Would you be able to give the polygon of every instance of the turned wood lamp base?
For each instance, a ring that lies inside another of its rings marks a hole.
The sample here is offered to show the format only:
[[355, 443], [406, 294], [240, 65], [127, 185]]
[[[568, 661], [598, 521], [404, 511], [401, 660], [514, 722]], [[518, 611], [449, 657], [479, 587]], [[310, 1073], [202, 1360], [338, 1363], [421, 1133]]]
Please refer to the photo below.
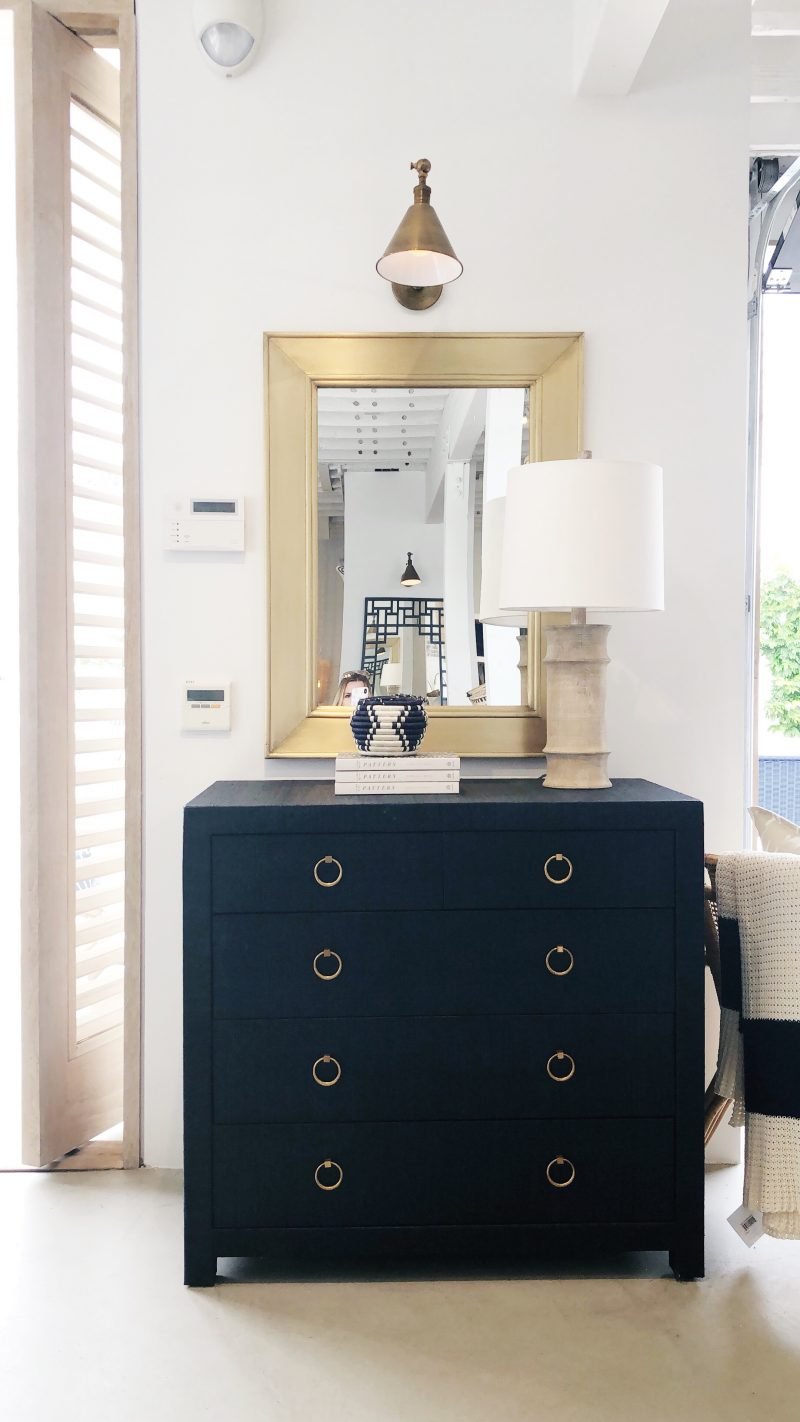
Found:
[[570, 625], [546, 629], [547, 645], [547, 740], [544, 750], [548, 769], [543, 783], [546, 787], [560, 789], [604, 789], [611, 785], [607, 769], [609, 752], [606, 742], [605, 714], [608, 656], [606, 646], [610, 626], [603, 624], [587, 624], [585, 608], [572, 608]]

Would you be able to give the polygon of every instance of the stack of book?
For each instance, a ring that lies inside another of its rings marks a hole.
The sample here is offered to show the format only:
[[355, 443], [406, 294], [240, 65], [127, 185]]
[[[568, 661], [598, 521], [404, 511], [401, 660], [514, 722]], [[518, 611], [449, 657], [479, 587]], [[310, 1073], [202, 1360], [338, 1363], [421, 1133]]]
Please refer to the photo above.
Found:
[[403, 756], [368, 756], [353, 753], [337, 755], [335, 766], [335, 794], [369, 795], [458, 794], [460, 782], [460, 757], [442, 754], [414, 754]]

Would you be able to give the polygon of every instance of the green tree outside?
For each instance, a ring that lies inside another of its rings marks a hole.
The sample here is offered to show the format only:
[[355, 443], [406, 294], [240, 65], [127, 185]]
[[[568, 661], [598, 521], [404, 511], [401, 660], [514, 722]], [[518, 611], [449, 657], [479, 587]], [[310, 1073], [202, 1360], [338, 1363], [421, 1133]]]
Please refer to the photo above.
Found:
[[800, 736], [800, 584], [784, 570], [761, 585], [761, 650], [769, 665], [772, 677], [772, 689], [765, 709], [772, 728], [788, 736]]

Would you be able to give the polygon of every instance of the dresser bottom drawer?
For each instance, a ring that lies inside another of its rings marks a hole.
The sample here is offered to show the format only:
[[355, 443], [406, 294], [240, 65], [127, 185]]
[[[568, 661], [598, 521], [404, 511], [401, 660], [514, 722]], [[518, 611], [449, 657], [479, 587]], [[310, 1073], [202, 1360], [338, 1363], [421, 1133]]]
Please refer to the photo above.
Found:
[[217, 1126], [214, 1131], [214, 1226], [220, 1228], [547, 1224], [658, 1221], [673, 1217], [673, 1122], [669, 1119], [640, 1120], [500, 1121], [313, 1125]]

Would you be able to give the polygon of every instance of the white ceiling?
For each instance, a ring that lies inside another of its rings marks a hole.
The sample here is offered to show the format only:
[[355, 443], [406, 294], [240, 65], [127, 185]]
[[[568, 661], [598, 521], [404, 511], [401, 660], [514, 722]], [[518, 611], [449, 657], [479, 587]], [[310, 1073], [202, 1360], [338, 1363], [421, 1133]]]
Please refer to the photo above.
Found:
[[318, 456], [320, 463], [340, 465], [352, 468], [403, 468], [425, 469], [436, 441], [448, 390], [414, 388], [390, 389], [350, 387], [342, 389], [319, 389], [318, 394]]
[[753, 0], [752, 11], [751, 133], [750, 138], [751, 151], [763, 155], [796, 157], [800, 144], [800, 0]]

